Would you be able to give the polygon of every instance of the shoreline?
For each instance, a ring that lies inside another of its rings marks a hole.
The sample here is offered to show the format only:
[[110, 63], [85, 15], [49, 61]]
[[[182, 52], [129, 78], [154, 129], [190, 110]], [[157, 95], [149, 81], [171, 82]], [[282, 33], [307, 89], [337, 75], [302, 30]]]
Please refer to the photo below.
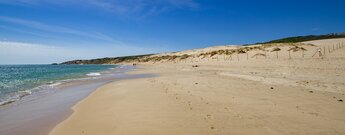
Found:
[[[217, 59], [190, 63], [186, 61], [178, 63], [174, 62], [159, 63], [140, 63], [138, 69], [127, 73], [133, 79], [124, 79], [101, 84], [83, 98], [68, 107], [71, 112], [53, 126], [46, 133], [50, 135], [71, 135], [100, 134], [104, 135], [121, 134], [129, 135], [144, 134], [166, 134], [170, 135], [183, 134], [193, 135], [214, 134], [273, 134], [345, 134], [345, 119], [344, 115], [345, 111], [344, 103], [345, 95], [345, 67], [345, 49], [340, 49], [333, 53], [319, 58], [300, 58], [290, 59], [287, 53], [278, 56], [284, 59], [268, 58], [245, 60], [245, 56], [240, 60], [221, 61]], [[304, 54], [312, 55], [316, 52], [310, 51]], [[308, 50], [313, 50], [316, 46], [309, 46]], [[138, 75], [145, 75], [142, 77], [134, 77]]]
[[[33, 84], [27, 85], [24, 87], [20, 86], [16, 87], [10, 86], [2, 86], [5, 87], [14, 87], [12, 88], [12, 92], [8, 93], [6, 93], [6, 89], [4, 90], [5, 94], [0, 95], [0, 108], [6, 107], [7, 106], [11, 106], [11, 104], [17, 104], [21, 102], [25, 102], [24, 100], [29, 96], [33, 97], [36, 94], [42, 94], [43, 91], [47, 92], [52, 91], [56, 89], [56, 87], [62, 87], [66, 86], [66, 84], [73, 82], [75, 82], [87, 80], [91, 80], [95, 78], [104, 77], [106, 77], [109, 72], [111, 72], [111, 70], [117, 68], [111, 67], [109, 68], [103, 68], [102, 70], [98, 70], [82, 73], [78, 73], [78, 72], [73, 75], [67, 77], [66, 74], [63, 79], [56, 76], [55, 76], [43, 79], [38, 77], [37, 81], [30, 82]], [[46, 67], [51, 66], [51, 68], [53, 68], [61, 66], [70, 66], [68, 65], [55, 65], [53, 66], [48, 64], [44, 65], [43, 64], [41, 65], [30, 65], [33, 66], [37, 66], [35, 67], [41, 66]], [[27, 66], [25, 65], [3, 65], [6, 71], [6, 67], [19, 68], [20, 70], [21, 66]], [[19, 83], [28, 84], [30, 84], [26, 82], [16, 82]], [[11, 78], [6, 78], [5, 76], [5, 80], [8, 79], [13, 79]], [[23, 78], [23, 80], [27, 79], [29, 78]], [[111, 65], [114, 66], [119, 66], [117, 65]], [[62, 74], [60, 73], [62, 72], [58, 73], [56, 74]], [[35, 68], [33, 67], [28, 67], [31, 68]], [[64, 68], [68, 68], [70, 67], [66, 67]]]
[[45, 90], [40, 93], [37, 93], [34, 95], [25, 96], [23, 101], [14, 102], [14, 103], [3, 106], [0, 111], [0, 121], [2, 121], [0, 124], [0, 131], [2, 135], [16, 135], [20, 134], [33, 135], [44, 135], [48, 133], [52, 128], [72, 114], [74, 113], [71, 109], [74, 105], [85, 98], [99, 87], [100, 87], [110, 82], [115, 82], [124, 79], [128, 79], [144, 77], [148, 77], [151, 75], [129, 75], [125, 73], [131, 70], [129, 67], [128, 69], [119, 69], [119, 70], [101, 77], [89, 79], [81, 79], [67, 82], [59, 86], [53, 90]]

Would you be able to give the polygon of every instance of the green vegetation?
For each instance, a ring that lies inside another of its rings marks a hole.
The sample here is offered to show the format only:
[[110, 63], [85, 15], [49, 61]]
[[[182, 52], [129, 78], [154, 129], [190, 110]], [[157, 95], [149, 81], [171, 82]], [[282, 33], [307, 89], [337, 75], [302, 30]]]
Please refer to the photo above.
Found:
[[302, 51], [306, 51], [308, 50], [302, 47], [295, 46], [291, 48], [287, 51], [294, 51], [292, 52]]
[[[195, 55], [190, 55], [186, 54], [180, 55], [159, 55], [149, 54], [145, 55], [127, 56], [121, 57], [105, 58], [86, 60], [77, 60], [65, 62], [60, 64], [114, 64], [121, 63], [152, 62], [166, 62], [170, 61], [177, 62], [175, 61], [185, 60], [189, 58], [193, 58], [197, 57], [202, 59], [208, 57], [212, 57], [218, 55], [229, 55], [245, 53], [254, 50], [258, 50], [267, 51], [266, 48], [275, 47], [270, 52], [282, 51], [278, 46], [295, 46], [287, 51], [294, 51], [292, 52], [301, 51], [306, 51], [306, 49], [298, 46], [303, 45], [312, 45], [308, 44], [299, 43], [305, 41], [325, 39], [338, 38], [345, 38], [345, 33], [340, 33], [336, 34], [318, 35], [302, 36], [292, 37], [275, 40], [264, 43], [256, 43], [262, 45], [243, 45], [242, 47], [231, 49], [224, 49], [211, 51], [202, 53]], [[259, 53], [252, 57], [262, 56], [266, 55]]]
[[333, 34], [319, 35], [315, 35], [301, 36], [291, 37], [275, 40], [270, 41], [268, 42], [264, 42], [267, 43], [293, 43], [309, 41], [316, 40], [326, 39], [341, 38], [345, 38], [345, 33], [331, 33]]
[[103, 58], [87, 60], [77, 60], [69, 61], [61, 63], [62, 64], [114, 64], [122, 62], [126, 62], [135, 61], [139, 62], [142, 58], [148, 57], [154, 54], [146, 54], [148, 55], [144, 55], [128, 56], [119, 57], [109, 58]]
[[273, 52], [280, 51], [281, 49], [277, 47], [274, 48], [270, 51]]

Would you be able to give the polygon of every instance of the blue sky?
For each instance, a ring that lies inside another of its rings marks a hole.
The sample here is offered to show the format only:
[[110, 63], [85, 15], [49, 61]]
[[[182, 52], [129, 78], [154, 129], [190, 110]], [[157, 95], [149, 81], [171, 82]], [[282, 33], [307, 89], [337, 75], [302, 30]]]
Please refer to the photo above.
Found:
[[130, 55], [174, 51], [212, 46], [229, 44], [236, 45], [260, 42], [290, 36], [314, 34], [322, 34], [345, 31], [345, 0], [283, 0], [263, 0], [259, 1], [251, 0], [234, 1], [230, 0], [0, 0], [0, 64], [30, 64], [60, 62], [67, 60]]

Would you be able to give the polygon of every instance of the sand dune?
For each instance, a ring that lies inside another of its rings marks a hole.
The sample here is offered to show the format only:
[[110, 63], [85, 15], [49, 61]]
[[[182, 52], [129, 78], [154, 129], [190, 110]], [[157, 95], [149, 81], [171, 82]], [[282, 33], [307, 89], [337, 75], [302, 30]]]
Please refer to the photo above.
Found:
[[[50, 134], [55, 135], [76, 135], [80, 134], [87, 135], [112, 135], [116, 134], [125, 135], [149, 134], [154, 135], [166, 134], [170, 135], [183, 134], [187, 135], [218, 134], [224, 135], [231, 134], [260, 134], [265, 135], [270, 134], [274, 135], [279, 134], [313, 134], [345, 134], [345, 105], [343, 101], [345, 97], [345, 39], [331, 39], [327, 40], [312, 41], [297, 45], [290, 45], [286, 44], [266, 46], [261, 49], [256, 49], [233, 55], [216, 55], [203, 59], [195, 57], [179, 61], [167, 61], [153, 64], [153, 62], [139, 63], [142, 67], [130, 74], [152, 73], [160, 75], [156, 77], [122, 81], [108, 84], [100, 88], [90, 96], [73, 107], [74, 113], [66, 120], [58, 125]], [[206, 52], [202, 51], [186, 51], [179, 54], [187, 53], [195, 55]], [[280, 51], [271, 51], [278, 47]], [[255, 55], [259, 53], [265, 55]]]

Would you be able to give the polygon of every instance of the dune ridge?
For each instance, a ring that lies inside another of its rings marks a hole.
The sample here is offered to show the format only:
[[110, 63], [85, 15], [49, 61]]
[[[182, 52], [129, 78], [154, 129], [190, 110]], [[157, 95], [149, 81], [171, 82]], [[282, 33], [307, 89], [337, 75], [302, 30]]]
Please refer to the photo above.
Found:
[[154, 54], [143, 55], [133, 56], [117, 57], [113, 58], [106, 58], [87, 60], [79, 60], [69, 61], [61, 64], [122, 64], [141, 63], [145, 64], [160, 63], [178, 63], [182, 62], [187, 63], [191, 63], [209, 61], [232, 61], [266, 59], [285, 59], [308, 58], [317, 58], [324, 57], [345, 46], [343, 39], [345, 38], [337, 38], [335, 39], [317, 40], [313, 41], [290, 43], [267, 43], [250, 45], [240, 46], [232, 45], [216, 46], [198, 49], [188, 50], [184, 51]]
[[[88, 97], [73, 107], [74, 113], [67, 119], [54, 128], [50, 135], [73, 135], [98, 134], [107, 135], [120, 134], [124, 135], [145, 134], [163, 134], [172, 135], [181, 134], [190, 135], [217, 134], [221, 135], [232, 134], [260, 134], [265, 135], [270, 134], [274, 135], [307, 134], [319, 135], [330, 134], [345, 134], [345, 108], [343, 100], [345, 99], [345, 38], [312, 41], [290, 44], [255, 45], [250, 51], [241, 47], [235, 47], [238, 51], [230, 55], [223, 54], [208, 55], [204, 58], [190, 57], [184, 59], [166, 60], [142, 62], [137, 61], [140, 68], [129, 73], [134, 74], [152, 73], [160, 75], [156, 77], [123, 81], [111, 83], [101, 87]], [[200, 55], [205, 49], [199, 53], [191, 51], [173, 53], [167, 55]], [[157, 57], [163, 54], [148, 56]], [[207, 53], [215, 51], [210, 49]], [[227, 48], [217, 47], [223, 50]]]

